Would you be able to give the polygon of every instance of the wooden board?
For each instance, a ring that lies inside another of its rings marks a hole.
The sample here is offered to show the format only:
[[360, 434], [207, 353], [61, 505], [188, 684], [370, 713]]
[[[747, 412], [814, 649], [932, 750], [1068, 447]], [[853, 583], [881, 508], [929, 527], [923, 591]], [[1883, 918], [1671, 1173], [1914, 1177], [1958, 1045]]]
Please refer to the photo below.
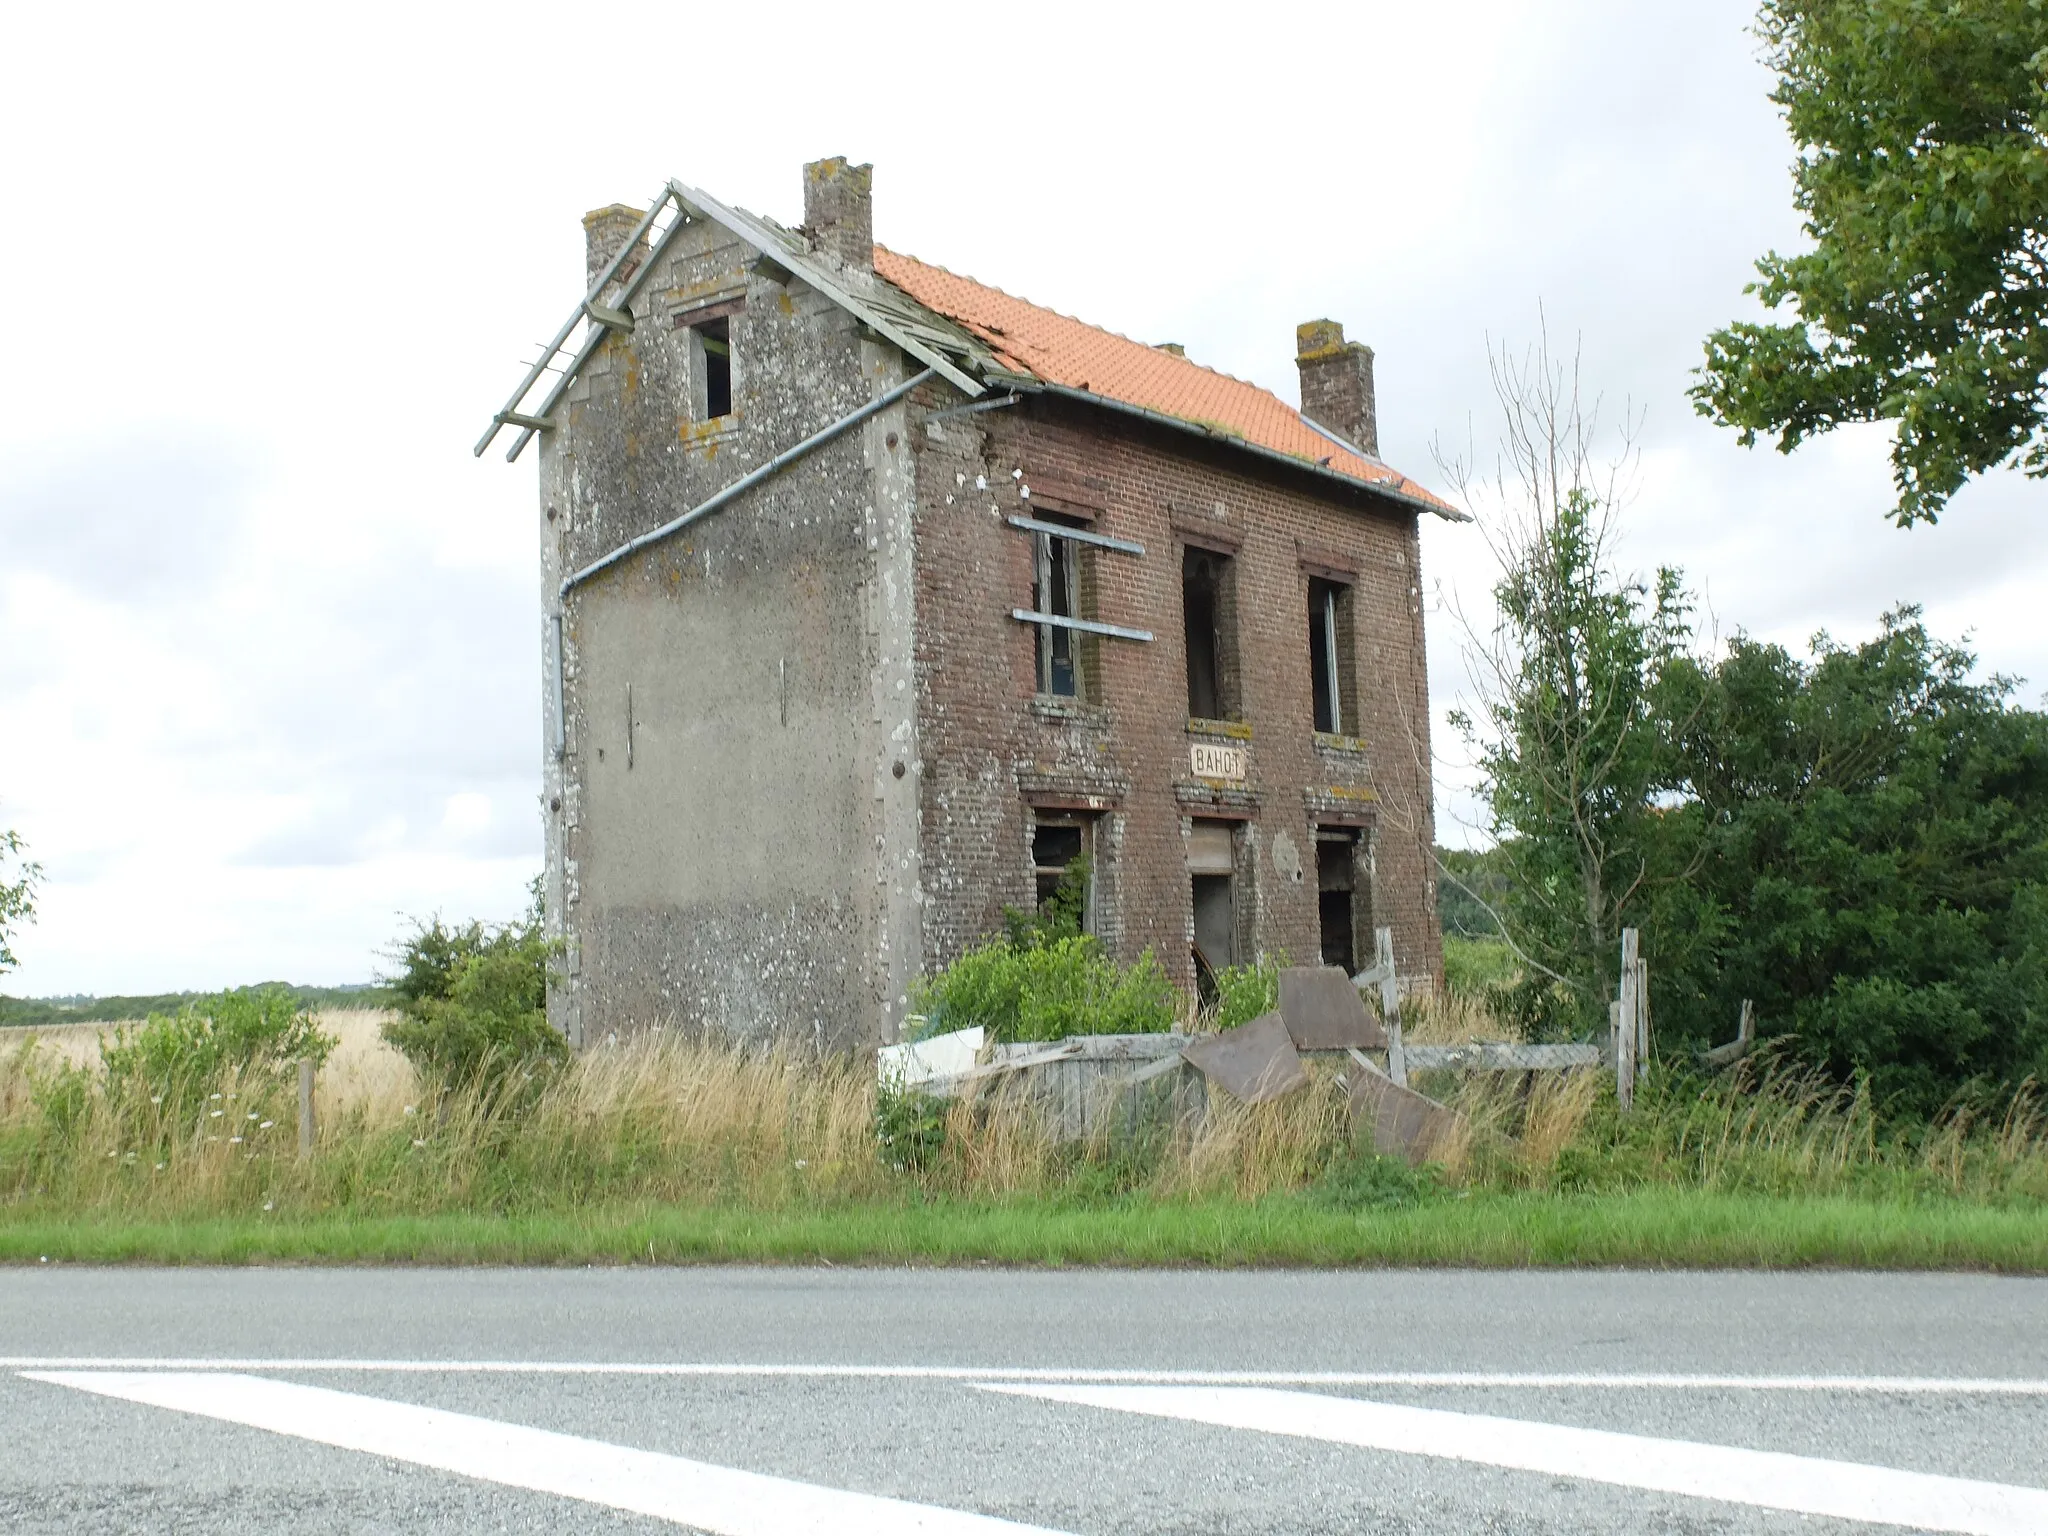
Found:
[[1382, 1155], [1403, 1157], [1413, 1165], [1436, 1159], [1458, 1127], [1460, 1117], [1446, 1106], [1375, 1072], [1360, 1071], [1353, 1075], [1348, 1093], [1354, 1136], [1371, 1135], [1375, 1151]]
[[1598, 1045], [1573, 1043], [1532, 1045], [1504, 1042], [1474, 1042], [1458, 1045], [1406, 1045], [1406, 1063], [1409, 1070], [1514, 1071], [1567, 1070], [1602, 1066], [1603, 1054]]
[[991, 1079], [983, 1085], [983, 1092], [1018, 1096], [1037, 1110], [1051, 1134], [1060, 1141], [1119, 1140], [1202, 1116], [1205, 1098], [1201, 1076], [1180, 1058], [1187, 1034], [1073, 1036], [1061, 1041], [998, 1044], [992, 1048]]
[[1249, 1105], [1270, 1101], [1307, 1085], [1308, 1077], [1281, 1014], [1276, 1011], [1263, 1015], [1240, 1027], [1195, 1040], [1183, 1050], [1183, 1057], [1223, 1090]]
[[1297, 1050], [1385, 1049], [1388, 1043], [1386, 1033], [1365, 1007], [1364, 1001], [1352, 979], [1339, 967], [1297, 967], [1279, 971], [1279, 1011]]

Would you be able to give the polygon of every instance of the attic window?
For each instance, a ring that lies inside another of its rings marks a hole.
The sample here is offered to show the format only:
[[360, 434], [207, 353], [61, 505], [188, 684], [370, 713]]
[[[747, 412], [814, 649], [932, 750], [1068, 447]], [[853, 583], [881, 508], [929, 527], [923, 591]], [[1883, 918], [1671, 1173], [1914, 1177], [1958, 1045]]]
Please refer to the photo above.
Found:
[[711, 420], [733, 414], [733, 389], [729, 319], [721, 317], [693, 326], [700, 363], [701, 394], [699, 420]]

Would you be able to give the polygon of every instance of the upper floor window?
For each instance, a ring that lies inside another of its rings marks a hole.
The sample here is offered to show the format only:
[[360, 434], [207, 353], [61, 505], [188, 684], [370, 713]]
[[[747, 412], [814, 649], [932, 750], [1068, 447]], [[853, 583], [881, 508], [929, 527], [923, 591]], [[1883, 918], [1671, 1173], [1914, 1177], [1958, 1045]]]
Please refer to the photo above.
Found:
[[[1085, 619], [1086, 547], [1072, 540], [1040, 532], [1034, 535], [1033, 610], [1057, 619]], [[1082, 656], [1085, 633], [1059, 624], [1038, 624], [1037, 692], [1045, 696], [1079, 698], [1083, 695]], [[1045, 513], [1044, 520], [1066, 524], [1068, 520]]]
[[1236, 645], [1235, 563], [1229, 556], [1190, 546], [1183, 554], [1183, 599], [1188, 715], [1199, 720], [1236, 720], [1239, 715]]
[[733, 413], [733, 379], [729, 320], [721, 316], [692, 326], [696, 419], [707, 422]]
[[1313, 576], [1308, 582], [1308, 625], [1312, 678], [1314, 729], [1318, 732], [1341, 735], [1356, 730], [1358, 703], [1352, 667], [1352, 589], [1347, 585]]
[[1140, 543], [1095, 531], [1086, 519], [1045, 509], [1033, 502], [1030, 511], [1008, 515], [1007, 525], [1032, 539], [1031, 606], [1011, 609], [1012, 619], [1031, 625], [1035, 639], [1036, 692], [1043, 698], [1102, 701], [1102, 644], [1105, 639], [1151, 642], [1152, 631], [1097, 619], [1096, 555], [1106, 552], [1142, 557], [1145, 549]]

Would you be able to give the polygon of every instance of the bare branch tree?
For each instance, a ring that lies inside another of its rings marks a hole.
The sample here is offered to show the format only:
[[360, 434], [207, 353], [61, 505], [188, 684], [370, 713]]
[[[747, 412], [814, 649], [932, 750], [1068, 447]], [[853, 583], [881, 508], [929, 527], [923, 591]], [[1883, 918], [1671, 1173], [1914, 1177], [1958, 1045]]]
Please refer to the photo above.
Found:
[[1618, 517], [1634, 490], [1642, 414], [1625, 410], [1618, 428], [1602, 431], [1599, 398], [1584, 395], [1577, 351], [1568, 359], [1553, 354], [1546, 331], [1520, 356], [1489, 343], [1489, 368], [1502, 423], [1490, 472], [1479, 467], [1476, 454], [1435, 453], [1439, 466], [1475, 517], [1498, 570], [1491, 612], [1479, 621], [1452, 602], [1478, 704], [1452, 716], [1476, 750], [1490, 827], [1508, 867], [1512, 911], [1494, 914], [1523, 962], [1580, 992], [1583, 1005], [1604, 994], [1602, 958], [1652, 874], [1641, 833], [1670, 761], [1653, 699], [1660, 670], [1690, 639], [1687, 601], [1674, 572], [1661, 570], [1653, 583], [1619, 572], [1617, 560]]

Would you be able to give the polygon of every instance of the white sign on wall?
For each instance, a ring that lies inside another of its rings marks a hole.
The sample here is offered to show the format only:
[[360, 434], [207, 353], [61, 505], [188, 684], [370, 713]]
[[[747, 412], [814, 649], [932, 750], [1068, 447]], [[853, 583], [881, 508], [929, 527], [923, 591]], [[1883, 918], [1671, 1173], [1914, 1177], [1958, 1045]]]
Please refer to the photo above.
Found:
[[1198, 741], [1191, 744], [1192, 773], [1199, 778], [1241, 782], [1247, 778], [1247, 751], [1241, 747]]

